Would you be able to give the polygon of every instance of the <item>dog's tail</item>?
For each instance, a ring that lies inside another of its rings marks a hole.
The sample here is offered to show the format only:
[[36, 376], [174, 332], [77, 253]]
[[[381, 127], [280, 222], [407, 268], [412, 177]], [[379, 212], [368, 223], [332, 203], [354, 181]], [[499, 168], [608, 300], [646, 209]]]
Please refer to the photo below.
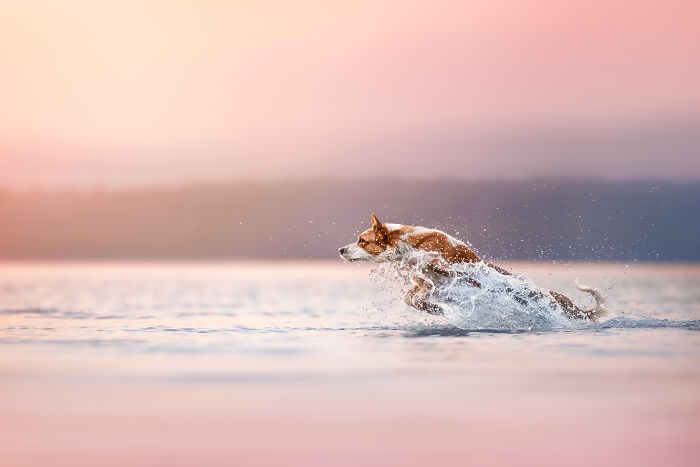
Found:
[[586, 314], [590, 316], [594, 320], [605, 315], [607, 311], [605, 307], [606, 298], [601, 294], [599, 290], [579, 283], [578, 278], [576, 278], [575, 283], [576, 287], [580, 290], [591, 294], [595, 300], [595, 304], [593, 308], [585, 311]]

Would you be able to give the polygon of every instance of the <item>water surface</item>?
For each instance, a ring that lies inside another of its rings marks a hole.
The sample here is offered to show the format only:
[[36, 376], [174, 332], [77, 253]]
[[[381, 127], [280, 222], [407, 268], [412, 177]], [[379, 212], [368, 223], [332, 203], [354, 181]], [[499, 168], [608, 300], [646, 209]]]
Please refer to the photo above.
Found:
[[611, 315], [603, 323], [552, 329], [464, 329], [447, 320], [410, 309], [400, 301], [402, 286], [370, 279], [369, 268], [337, 262], [280, 262], [276, 263], [20, 263], [0, 265], [0, 446], [8, 465], [122, 465], [126, 463], [148, 465], [252, 465], [301, 463], [323, 465], [392, 464], [416, 465], [519, 464], [562, 465], [697, 465], [700, 446], [700, 265], [597, 264], [593, 265], [511, 264], [513, 270], [527, 274], [538, 285], [565, 293], [581, 304], [591, 300], [572, 285], [575, 277], [606, 290]]

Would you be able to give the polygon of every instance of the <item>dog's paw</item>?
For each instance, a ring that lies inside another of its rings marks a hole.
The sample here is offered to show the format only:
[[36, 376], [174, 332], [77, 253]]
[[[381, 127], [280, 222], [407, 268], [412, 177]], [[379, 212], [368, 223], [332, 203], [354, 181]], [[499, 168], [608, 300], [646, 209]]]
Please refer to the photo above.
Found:
[[434, 304], [426, 304], [425, 311], [433, 315], [444, 315], [444, 311], [443, 308], [438, 305]]

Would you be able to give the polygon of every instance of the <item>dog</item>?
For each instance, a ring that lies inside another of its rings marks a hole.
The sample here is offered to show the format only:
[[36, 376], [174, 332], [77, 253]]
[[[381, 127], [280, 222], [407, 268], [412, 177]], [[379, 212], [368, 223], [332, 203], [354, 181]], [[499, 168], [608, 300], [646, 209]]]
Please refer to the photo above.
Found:
[[[372, 213], [372, 227], [360, 234], [356, 242], [340, 248], [338, 253], [346, 262], [364, 261], [408, 263], [421, 251], [430, 253], [434, 257], [426, 264], [421, 264], [420, 269], [411, 275], [410, 280], [413, 286], [405, 295], [404, 302], [413, 308], [433, 314], [443, 314], [442, 309], [430, 301], [436, 285], [446, 278], [454, 277], [456, 273], [449, 267], [458, 263], [476, 263], [484, 261], [466, 244], [441, 231], [427, 228], [380, 222], [376, 215]], [[582, 285], [575, 281], [577, 288], [592, 295], [595, 301], [594, 307], [588, 310], [577, 307], [566, 295], [553, 291], [547, 292], [561, 308], [567, 317], [587, 320], [595, 322], [606, 313], [604, 304], [606, 300], [597, 289]], [[488, 267], [503, 275], [512, 275], [509, 271], [488, 262], [482, 262]], [[468, 277], [464, 279], [475, 287], [481, 288], [481, 284]], [[533, 290], [530, 294], [531, 299], [541, 293]], [[528, 298], [516, 297], [524, 305]]]

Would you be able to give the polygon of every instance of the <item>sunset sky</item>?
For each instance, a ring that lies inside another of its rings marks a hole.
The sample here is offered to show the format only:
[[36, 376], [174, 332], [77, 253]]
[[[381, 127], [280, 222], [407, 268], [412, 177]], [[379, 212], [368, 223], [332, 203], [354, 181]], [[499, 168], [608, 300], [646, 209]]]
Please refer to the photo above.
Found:
[[399, 177], [514, 178], [536, 176], [597, 176], [617, 178], [700, 179], [700, 3], [693, 1], [480, 1], [376, 2], [238, 1], [72, 0], [52, 1], [0, 0], [0, 186], [95, 185], [117, 186], [247, 178], [395, 176]]

